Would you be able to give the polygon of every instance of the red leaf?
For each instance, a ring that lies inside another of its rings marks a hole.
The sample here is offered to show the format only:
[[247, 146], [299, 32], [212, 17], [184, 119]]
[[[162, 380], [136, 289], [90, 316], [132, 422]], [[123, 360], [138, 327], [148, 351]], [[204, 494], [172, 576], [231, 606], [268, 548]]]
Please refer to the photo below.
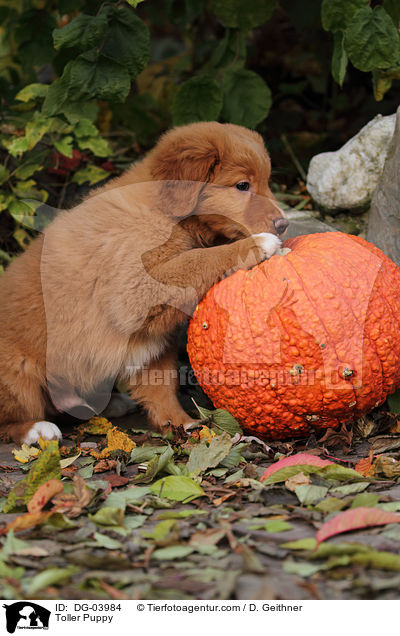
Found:
[[328, 460], [324, 460], [317, 456], [305, 453], [298, 453], [298, 454], [279, 460], [267, 468], [260, 479], [260, 481], [264, 481], [271, 475], [280, 470], [289, 466], [300, 465], [311, 465], [321, 467], [328, 465], [333, 465], [333, 462]]
[[117, 475], [118, 474], [111, 474], [113, 475], [105, 476], [104, 479], [108, 481], [112, 488], [113, 488], [125, 485], [129, 482], [129, 479], [125, 477]]
[[338, 534], [362, 528], [400, 522], [400, 514], [389, 512], [378, 508], [358, 507], [340, 513], [322, 525], [316, 534], [317, 545], [326, 539]]

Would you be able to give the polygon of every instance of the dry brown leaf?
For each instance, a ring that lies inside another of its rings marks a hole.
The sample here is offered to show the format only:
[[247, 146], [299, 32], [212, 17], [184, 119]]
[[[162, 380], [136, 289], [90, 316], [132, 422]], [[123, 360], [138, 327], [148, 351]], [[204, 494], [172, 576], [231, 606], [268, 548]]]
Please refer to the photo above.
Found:
[[311, 482], [310, 478], [302, 472], [300, 472], [295, 475], [289, 478], [285, 481], [285, 485], [287, 489], [293, 492], [295, 491], [296, 487], [310, 484]]
[[90, 503], [93, 493], [90, 488], [87, 487], [85, 482], [81, 475], [77, 474], [73, 477], [74, 493], [64, 493], [54, 497], [53, 500], [53, 512], [57, 512], [65, 514], [67, 517], [72, 518], [79, 516], [84, 508]]

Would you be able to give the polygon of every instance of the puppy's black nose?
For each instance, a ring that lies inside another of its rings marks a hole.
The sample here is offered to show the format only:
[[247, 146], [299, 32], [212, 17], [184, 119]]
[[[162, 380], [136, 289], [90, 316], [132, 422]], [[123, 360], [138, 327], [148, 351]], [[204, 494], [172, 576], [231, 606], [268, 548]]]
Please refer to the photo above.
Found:
[[277, 233], [279, 235], [283, 234], [286, 230], [289, 224], [289, 220], [283, 217], [279, 217], [274, 220], [273, 223]]

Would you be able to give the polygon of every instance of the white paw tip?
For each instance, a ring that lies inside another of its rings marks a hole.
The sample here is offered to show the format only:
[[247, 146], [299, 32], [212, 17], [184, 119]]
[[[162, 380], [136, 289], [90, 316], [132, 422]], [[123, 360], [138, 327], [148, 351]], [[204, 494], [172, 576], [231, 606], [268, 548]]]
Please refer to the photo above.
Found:
[[281, 247], [281, 241], [276, 235], [269, 233], [259, 233], [252, 236], [256, 241], [257, 245], [261, 247], [264, 252], [266, 258], [269, 258], [278, 252]]
[[28, 445], [32, 445], [38, 441], [41, 436], [43, 440], [62, 440], [62, 434], [59, 428], [54, 423], [46, 421], [41, 421], [35, 423], [28, 432], [23, 442]]

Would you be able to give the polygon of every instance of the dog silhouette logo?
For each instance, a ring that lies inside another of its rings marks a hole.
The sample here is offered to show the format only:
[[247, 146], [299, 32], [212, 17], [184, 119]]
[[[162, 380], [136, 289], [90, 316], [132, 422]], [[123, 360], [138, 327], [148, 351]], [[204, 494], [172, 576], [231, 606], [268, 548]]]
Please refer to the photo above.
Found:
[[6, 626], [8, 633], [13, 634], [16, 629], [48, 629], [49, 621], [51, 612], [45, 608], [35, 603], [21, 601], [8, 605], [4, 604], [3, 606], [6, 611]]

